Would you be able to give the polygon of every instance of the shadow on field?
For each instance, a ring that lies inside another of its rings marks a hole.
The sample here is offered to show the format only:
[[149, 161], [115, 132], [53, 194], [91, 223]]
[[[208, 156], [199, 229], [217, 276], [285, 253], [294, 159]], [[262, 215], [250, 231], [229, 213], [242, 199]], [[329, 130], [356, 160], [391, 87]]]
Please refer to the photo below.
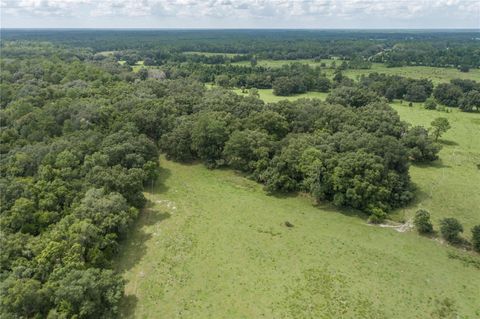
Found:
[[134, 318], [135, 309], [138, 303], [138, 298], [134, 295], [129, 295], [123, 297], [120, 304], [120, 314], [119, 318], [125, 319]]
[[456, 142], [451, 140], [446, 140], [440, 139], [439, 142], [444, 145], [453, 146], [457, 146], [460, 145]]
[[[141, 211], [137, 220], [131, 227], [127, 237], [121, 242], [119, 251], [120, 252], [116, 260], [116, 270], [121, 274], [122, 274], [131, 270], [138, 264], [147, 252], [147, 241], [151, 239], [154, 234], [147, 232], [147, 227], [158, 224], [171, 216], [168, 212], [162, 212], [157, 208], [155, 208], [154, 202], [148, 201], [146, 207]], [[132, 294], [124, 295], [120, 303], [120, 314], [119, 318], [133, 318], [138, 301], [138, 300], [134, 290]], [[141, 276], [141, 273], [136, 275], [137, 276]], [[137, 278], [133, 278], [132, 280], [137, 280]]]
[[128, 236], [122, 241], [117, 265], [117, 270], [121, 273], [131, 270], [139, 262], [146, 252], [146, 247], [145, 243], [152, 237], [152, 234], [145, 232], [145, 228], [158, 223], [172, 216], [167, 212], [160, 212], [155, 206], [153, 202], [148, 201], [146, 207], [141, 211], [137, 220], [132, 226]]
[[438, 159], [433, 162], [423, 163], [413, 163], [412, 166], [414, 166], [418, 168], [439, 168], [437, 169], [444, 168], [448, 168], [452, 167], [449, 165], [445, 165], [442, 160], [443, 159]]
[[272, 196], [278, 199], [287, 199], [299, 197], [304, 197], [309, 198], [312, 202], [313, 206], [324, 211], [333, 213], [337, 214], [339, 213], [345, 216], [357, 218], [364, 220], [368, 220], [368, 215], [358, 210], [352, 208], [344, 207], [338, 207], [332, 204], [331, 202], [327, 201], [318, 202], [314, 200], [310, 195], [304, 193], [292, 192], [285, 193], [279, 192], [268, 193], [268, 196]]
[[368, 215], [359, 210], [351, 208], [345, 207], [338, 207], [329, 202], [320, 202], [313, 205], [316, 207], [322, 210], [327, 211], [333, 213], [339, 213], [345, 216], [350, 217], [357, 218], [361, 219], [365, 221], [368, 219]]
[[158, 170], [159, 172], [159, 176], [157, 180], [154, 185], [153, 189], [149, 188], [147, 189], [152, 193], [164, 193], [168, 191], [168, 186], [166, 186], [165, 182], [171, 175], [171, 171], [168, 169], [161, 166]]

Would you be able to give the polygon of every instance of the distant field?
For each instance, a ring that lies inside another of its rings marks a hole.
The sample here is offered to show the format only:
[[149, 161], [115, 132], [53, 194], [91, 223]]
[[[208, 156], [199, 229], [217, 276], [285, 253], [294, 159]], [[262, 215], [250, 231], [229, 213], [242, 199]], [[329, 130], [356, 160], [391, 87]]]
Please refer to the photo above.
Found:
[[214, 56], [218, 55], [221, 56], [232, 57], [237, 55], [241, 55], [243, 54], [233, 53], [221, 53], [209, 52], [191, 51], [186, 51], [181, 53], [188, 54], [195, 54], [207, 56]]
[[[146, 194], [151, 204], [141, 215], [137, 224], [124, 245], [116, 265], [127, 281], [126, 297], [122, 305], [123, 317], [128, 318], [390, 318], [442, 318], [437, 314], [443, 312], [446, 318], [478, 318], [480, 314], [480, 281], [479, 270], [447, 256], [448, 252], [457, 250], [411, 232], [399, 233], [392, 229], [368, 226], [363, 217], [347, 211], [340, 212], [328, 205], [314, 206], [308, 197], [296, 196], [275, 197], [266, 195], [260, 185], [229, 170], [209, 170], [200, 164], [182, 165], [161, 158], [162, 171], [158, 184]], [[295, 225], [288, 229], [284, 224], [286, 220]]]
[[[425, 78], [430, 79], [436, 84], [449, 81], [454, 78], [469, 79], [477, 81], [480, 81], [480, 69], [472, 69], [466, 73], [453, 68], [441, 68], [421, 66], [408, 66], [404, 67], [388, 68], [383, 63], [373, 63], [371, 69], [347, 70], [343, 71], [344, 75], [351, 77], [352, 79], [356, 79], [361, 75], [365, 74], [366, 75], [373, 72], [384, 73], [390, 75], [398, 75], [417, 79], [421, 79]], [[328, 76], [333, 76], [333, 70], [328, 68], [334, 60], [337, 66], [341, 64], [341, 60], [322, 59], [319, 63], [311, 59], [302, 59], [300, 60], [259, 60], [257, 65], [267, 67], [280, 67], [285, 64], [297, 62], [310, 65], [311, 66], [319, 66], [322, 62], [326, 64], [325, 72], [326, 72]], [[233, 64], [242, 65], [250, 65], [250, 61], [241, 61]]]
[[113, 55], [116, 51], [100, 51], [102, 52], [98, 52], [98, 54], [102, 55], [107, 56]]
[[[274, 95], [272, 89], [258, 89], [259, 96], [264, 102], [270, 103], [277, 102], [283, 100], [296, 100], [302, 98], [315, 98], [325, 100], [329, 93], [317, 92], [309, 92], [301, 94], [298, 94], [290, 96], [278, 96]], [[233, 91], [241, 95], [248, 95], [248, 93], [242, 93], [240, 89], [234, 89]]]
[[[322, 59], [321, 61], [317, 61], [317, 62], [312, 59], [299, 59], [297, 60], [258, 60], [257, 63], [258, 66], [276, 68], [276, 67], [280, 67], [283, 65], [293, 63], [298, 63], [307, 64], [314, 67], [315, 66], [320, 66], [322, 62], [326, 64], [326, 67], [329, 67], [334, 60], [330, 59]], [[234, 65], [239, 65], [250, 66], [252, 62], [248, 61], [239, 61], [241, 62], [237, 62], [231, 63]], [[342, 61], [336, 60], [336, 63], [340, 64], [341, 62]]]
[[[356, 70], [352, 69], [344, 70], [343, 74], [355, 80], [362, 75], [367, 75], [373, 72], [384, 73], [390, 75], [396, 75], [418, 79], [431, 79], [434, 84], [448, 82], [452, 79], [457, 78], [474, 80], [480, 82], [480, 69], [472, 69], [468, 72], [461, 72], [453, 68], [442, 68], [422, 66], [412, 66], [389, 68], [381, 63], [373, 63], [371, 69], [360, 69]], [[338, 66], [342, 62], [341, 60], [323, 59], [317, 62], [312, 59], [300, 59], [298, 60], [258, 60], [258, 66], [276, 68], [289, 63], [298, 63], [307, 64], [313, 67], [322, 65], [320, 64], [325, 62], [324, 72], [332, 78], [334, 70], [329, 68], [334, 60]], [[215, 53], [193, 52], [185, 52], [183, 53], [200, 54], [209, 56], [216, 55], [220, 55], [231, 56], [236, 55], [231, 53]], [[138, 61], [136, 65], [131, 68], [136, 72], [142, 67], [151, 68], [156, 68], [156, 66], [144, 66], [142, 61]], [[232, 63], [234, 65], [241, 65], [250, 66], [250, 61], [241, 61]], [[106, 54], [114, 51], [105, 51], [100, 53]], [[119, 61], [120, 64], [124, 64], [126, 61]]]
[[394, 68], [388, 68], [382, 64], [374, 63], [371, 69], [361, 70], [346, 70], [344, 74], [354, 79], [363, 74], [367, 75], [373, 72], [384, 73], [390, 75], [396, 75], [418, 79], [431, 79], [434, 84], [445, 82], [449, 82], [450, 80], [455, 78], [475, 80], [476, 81], [480, 81], [480, 69], [472, 69], [468, 72], [465, 73], [453, 68], [441, 68], [421, 66], [410, 66]]
[[470, 228], [476, 224], [480, 224], [480, 168], [476, 165], [480, 165], [480, 140], [478, 136], [480, 129], [480, 114], [461, 112], [455, 109], [448, 113], [423, 109], [423, 104], [414, 102], [414, 107], [408, 107], [407, 103], [401, 104], [397, 102], [392, 105], [397, 111], [402, 119], [415, 125], [422, 125], [429, 128], [431, 120], [437, 117], [445, 117], [449, 120], [452, 127], [440, 140], [443, 146], [438, 161], [428, 165], [412, 165], [410, 169], [412, 180], [418, 187], [417, 201], [408, 208], [399, 210], [396, 214], [410, 218], [418, 208], [426, 208], [431, 212], [434, 223], [438, 226], [438, 219], [446, 217], [455, 217], [464, 223], [466, 236], [470, 236]]

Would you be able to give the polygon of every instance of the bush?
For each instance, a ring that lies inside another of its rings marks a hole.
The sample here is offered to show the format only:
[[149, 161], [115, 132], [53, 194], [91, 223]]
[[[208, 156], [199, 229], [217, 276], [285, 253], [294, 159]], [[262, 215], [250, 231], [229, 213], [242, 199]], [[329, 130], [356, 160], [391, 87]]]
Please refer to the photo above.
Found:
[[440, 221], [440, 225], [441, 225], [440, 229], [442, 237], [447, 241], [454, 244], [460, 242], [460, 239], [459, 234], [463, 232], [463, 227], [457, 219], [453, 218], [445, 218]]
[[368, 219], [368, 222], [374, 224], [378, 224], [382, 222], [386, 219], [387, 215], [382, 209], [378, 208], [373, 208], [369, 210], [371, 214]]
[[414, 220], [414, 224], [417, 229], [419, 233], [424, 234], [432, 233], [433, 232], [433, 228], [432, 224], [430, 220], [430, 214], [427, 210], [421, 209], [416, 212]]
[[437, 108], [437, 104], [431, 99], [428, 99], [424, 104], [424, 108], [430, 110], [435, 110]]
[[472, 233], [472, 245], [474, 250], [478, 252], [480, 252], [480, 225], [477, 225], [473, 227], [471, 231]]

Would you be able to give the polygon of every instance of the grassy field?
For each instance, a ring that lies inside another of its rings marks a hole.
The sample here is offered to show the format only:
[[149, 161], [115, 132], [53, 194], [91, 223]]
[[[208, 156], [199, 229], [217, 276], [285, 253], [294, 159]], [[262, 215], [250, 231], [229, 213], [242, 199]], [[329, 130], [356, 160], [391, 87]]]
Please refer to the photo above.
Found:
[[[367, 75], [373, 72], [384, 73], [390, 75], [398, 75], [411, 78], [420, 79], [426, 78], [432, 80], [434, 84], [445, 82], [449, 82], [453, 78], [469, 79], [477, 81], [480, 81], [480, 69], [471, 69], [469, 73], [461, 72], [453, 68], [441, 68], [421, 66], [411, 66], [391, 68], [386, 67], [384, 63], [373, 63], [371, 69], [345, 70], [343, 73], [353, 79], [357, 79], [360, 75]], [[328, 76], [333, 76], [333, 70], [328, 68], [334, 60], [328, 59], [322, 59], [321, 61], [317, 62], [311, 59], [304, 59], [300, 60], [259, 60], [257, 65], [267, 67], [280, 67], [285, 64], [296, 62], [307, 64], [313, 67], [319, 66], [322, 62], [326, 64], [325, 72], [326, 72]], [[250, 65], [250, 61], [242, 61], [233, 64], [242, 65]], [[336, 60], [337, 66], [341, 64], [341, 60]]]
[[418, 188], [417, 194], [418, 198], [416, 202], [408, 208], [400, 210], [397, 214], [406, 218], [412, 217], [416, 210], [420, 208], [426, 208], [431, 212], [434, 222], [438, 225], [438, 219], [446, 217], [457, 217], [466, 227], [466, 233], [470, 237], [470, 228], [476, 224], [480, 224], [480, 192], [478, 188], [480, 181], [480, 168], [476, 166], [480, 164], [480, 143], [477, 135], [480, 131], [480, 114], [467, 113], [454, 109], [449, 113], [428, 110], [424, 109], [421, 103], [414, 103], [414, 107], [408, 107], [407, 103], [401, 104], [397, 102], [392, 105], [397, 111], [402, 119], [414, 125], [429, 127], [432, 120], [437, 117], [447, 117], [452, 127], [440, 140], [443, 147], [440, 153], [440, 159], [432, 164], [422, 165], [413, 165], [410, 170], [412, 180]]
[[[356, 70], [350, 69], [343, 71], [344, 75], [356, 80], [362, 75], [367, 75], [373, 72], [384, 73], [388, 75], [397, 75], [417, 79], [431, 79], [434, 84], [443, 83], [455, 78], [476, 80], [480, 82], [480, 69], [472, 69], [466, 73], [453, 68], [441, 68], [421, 66], [412, 66], [389, 68], [381, 63], [373, 63], [371, 69], [362, 69]], [[307, 64], [313, 67], [319, 66], [322, 62], [326, 64], [324, 70], [328, 77], [333, 77], [334, 70], [329, 68], [331, 64], [334, 60], [328, 59], [323, 59], [317, 62], [311, 59], [302, 59], [298, 60], [259, 60], [257, 65], [267, 67], [276, 68], [293, 62]], [[155, 66], [144, 66], [143, 61], [139, 61], [132, 68], [134, 73], [143, 67], [150, 68], [158, 68]], [[231, 64], [250, 66], [250, 61], [239, 61]], [[231, 56], [236, 54], [201, 53], [208, 56], [215, 55], [220, 55]], [[199, 52], [185, 52], [183, 53], [200, 54]], [[107, 54], [114, 51], [106, 51], [101, 54]], [[342, 60], [335, 60], [338, 66]], [[126, 61], [119, 61], [120, 64], [124, 64]]]
[[[394, 68], [388, 68], [383, 64], [377, 63], [373, 63], [371, 69], [353, 70], [347, 70], [343, 73], [353, 79], [356, 79], [362, 75], [367, 75], [373, 72], [384, 73], [388, 75], [397, 75], [417, 79], [430, 79], [435, 84], [444, 82], [448, 82], [452, 79], [456, 78], [465, 79], [469, 79], [477, 81], [480, 81], [480, 69], [473, 69], [466, 73], [453, 68], [439, 68], [423, 66], [410, 66]], [[333, 75], [333, 70], [329, 72]]]
[[[232, 57], [237, 55], [241, 55], [243, 54], [231, 53], [223, 53], [209, 52], [191, 51], [185, 51], [181, 53], [188, 54], [195, 54], [207, 56], [217, 56], [217, 55], [221, 56]], [[247, 62], [249, 63], [248, 60]]]
[[[208, 170], [202, 164], [181, 165], [161, 158], [162, 171], [158, 184], [146, 194], [150, 202], [149, 208], [143, 212], [128, 239], [120, 250], [122, 254], [116, 263], [118, 269], [127, 281], [126, 297], [122, 306], [122, 316], [126, 318], [444, 318], [478, 318], [480, 314], [480, 282], [479, 269], [448, 257], [448, 252], [457, 250], [430, 239], [421, 237], [413, 232], [399, 233], [392, 229], [369, 226], [363, 216], [347, 211], [339, 212], [328, 205], [314, 206], [309, 198], [301, 195], [280, 197], [267, 196], [260, 185], [241, 176], [230, 170]], [[295, 224], [293, 228], [285, 227], [285, 220]]]
[[[317, 92], [309, 92], [301, 94], [298, 94], [290, 96], [278, 96], [274, 95], [272, 89], [258, 89], [259, 97], [264, 101], [268, 103], [277, 102], [283, 100], [296, 100], [302, 98], [315, 98], [325, 100], [329, 93]], [[248, 95], [248, 93], [242, 93], [240, 89], [233, 89], [234, 92], [241, 95]]]
[[[412, 165], [410, 171], [413, 182], [417, 189], [417, 198], [410, 206], [395, 211], [392, 215], [393, 219], [403, 221], [412, 218], [418, 209], [423, 208], [431, 212], [434, 224], [438, 229], [440, 219], [447, 217], [454, 217], [460, 220], [465, 227], [465, 237], [470, 238], [470, 228], [480, 223], [480, 193], [477, 189], [480, 179], [480, 152], [480, 143], [476, 135], [480, 130], [480, 114], [461, 112], [457, 109], [449, 108], [449, 113], [432, 110], [425, 110], [422, 103], [413, 103], [413, 107], [408, 107], [408, 103], [396, 101], [392, 105], [403, 120], [413, 125], [421, 125], [428, 128], [432, 120], [437, 117], [446, 117], [453, 127], [439, 140], [443, 147], [439, 155], [440, 159], [433, 163]], [[324, 101], [328, 93], [310, 92], [289, 97], [274, 96], [271, 89], [262, 89], [258, 91], [261, 99], [267, 102], [276, 102], [286, 98], [292, 100], [302, 98], [318, 98]], [[234, 89], [238, 94], [242, 94], [240, 89]]]

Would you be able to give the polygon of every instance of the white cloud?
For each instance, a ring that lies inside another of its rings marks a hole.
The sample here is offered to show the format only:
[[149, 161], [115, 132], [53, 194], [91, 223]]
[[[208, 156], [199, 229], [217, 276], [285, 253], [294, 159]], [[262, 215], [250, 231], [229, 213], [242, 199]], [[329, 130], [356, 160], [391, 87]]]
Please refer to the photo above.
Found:
[[436, 15], [460, 20], [476, 21], [480, 28], [480, 0], [202, 0], [30, 0], [1, 0], [1, 6], [6, 15], [2, 14], [3, 18], [7, 20], [17, 17], [56, 17], [60, 16], [97, 19], [126, 17], [130, 19], [171, 17], [195, 19], [228, 20], [235, 21], [241, 19], [263, 19], [267, 21], [274, 20], [278, 23], [289, 22], [289, 23], [315, 21], [323, 17], [333, 17], [361, 20], [375, 19], [384, 20], [389, 18], [394, 19], [412, 20], [427, 17], [434, 19]]

